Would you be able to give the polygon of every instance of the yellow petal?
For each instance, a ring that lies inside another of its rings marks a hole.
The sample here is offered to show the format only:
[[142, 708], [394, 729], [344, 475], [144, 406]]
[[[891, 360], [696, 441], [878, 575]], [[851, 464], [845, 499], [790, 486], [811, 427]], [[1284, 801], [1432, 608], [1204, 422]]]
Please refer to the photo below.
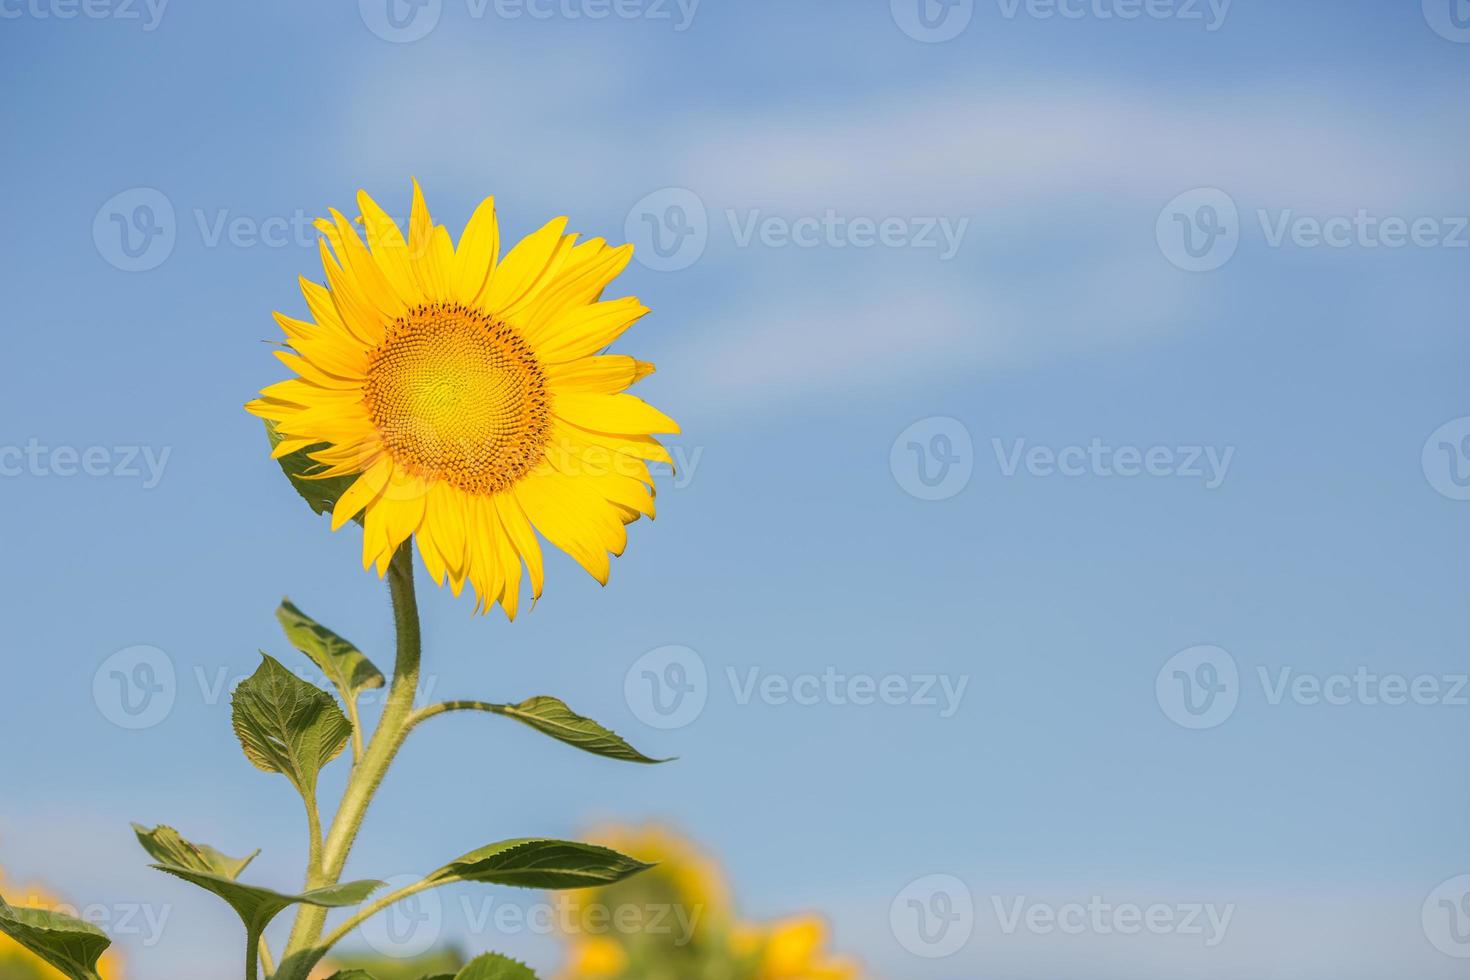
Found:
[[594, 393], [611, 394], [620, 393], [642, 378], [653, 372], [653, 366], [626, 355], [600, 355], [546, 366], [545, 371], [547, 378], [557, 390], [570, 389]]
[[499, 230], [493, 197], [487, 197], [477, 208], [464, 229], [454, 256], [454, 295], [459, 302], [474, 303], [495, 268], [499, 250]]
[[401, 300], [406, 304], [412, 305], [420, 299], [418, 284], [414, 277], [409, 259], [408, 247], [398, 226], [392, 219], [364, 190], [360, 190], [357, 197], [369, 246], [383, 273]]
[[518, 243], [494, 269], [477, 301], [482, 308], [503, 316], [511, 316], [543, 285], [554, 276], [570, 250], [570, 241], [562, 235], [568, 218], [558, 217]]
[[575, 425], [600, 431], [647, 434], [680, 432], [678, 424], [666, 415], [636, 396], [624, 394], [609, 395], [571, 391], [558, 391], [554, 397], [553, 411], [556, 416]]
[[337, 227], [341, 244], [338, 252], [361, 295], [383, 322], [390, 322], [403, 314], [405, 306], [404, 301], [390, 283], [379, 264], [361, 241], [356, 231], [341, 213], [334, 209], [330, 212]]
[[567, 310], [541, 328], [533, 345], [540, 360], [544, 363], [565, 362], [594, 354], [611, 344], [648, 311], [635, 297], [600, 302]]
[[568, 308], [584, 306], [596, 300], [611, 281], [624, 270], [632, 255], [632, 245], [610, 248], [599, 238], [578, 245], [570, 251], [565, 264], [555, 280], [538, 293], [528, 307], [524, 320], [524, 333], [533, 342], [543, 327]]
[[569, 554], [601, 584], [606, 585], [609, 575], [608, 550], [619, 551], [627, 537], [620, 521], [612, 517], [606, 505], [588, 489], [578, 486], [577, 482], [554, 472], [529, 476], [515, 486], [514, 493], [534, 527], [551, 542]]
[[392, 472], [392, 463], [385, 457], [369, 468], [339, 498], [334, 507], [331, 528], [335, 531], [354, 518], [370, 503], [381, 494]]
[[544, 582], [544, 565], [539, 542], [532, 527], [521, 506], [510, 492], [493, 496], [498, 515], [508, 539], [525, 564], [531, 581], [533, 598], [540, 598]]

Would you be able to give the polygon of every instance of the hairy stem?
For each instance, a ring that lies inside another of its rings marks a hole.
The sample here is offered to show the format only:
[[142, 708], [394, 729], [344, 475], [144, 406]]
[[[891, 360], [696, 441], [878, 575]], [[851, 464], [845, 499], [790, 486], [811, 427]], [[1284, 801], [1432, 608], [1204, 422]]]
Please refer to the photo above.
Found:
[[502, 715], [507, 714], [506, 705], [474, 700], [454, 700], [429, 705], [416, 711], [409, 720], [409, 727], [411, 728], [432, 717], [449, 712], [473, 710]]
[[260, 966], [268, 977], [275, 973], [275, 969], [269, 946], [263, 934], [256, 944], [258, 951], [259, 962]]
[[259, 975], [257, 962], [259, 946], [259, 938], [256, 934], [247, 935], [246, 950], [245, 975], [246, 980], [258, 980]]
[[[340, 805], [323, 844], [319, 859], [308, 872], [308, 888], [319, 888], [338, 883], [368, 808], [411, 725], [419, 678], [421, 654], [421, 631], [413, 580], [412, 538], [405, 541], [389, 563], [388, 578], [396, 625], [397, 651], [393, 679], [380, 722], [351, 775]], [[319, 943], [327, 910], [305, 905], [299, 911], [276, 980], [303, 980], [327, 949]]]
[[363, 907], [325, 937], [318, 946], [323, 950], [328, 950], [368, 919], [392, 905], [404, 899], [437, 886], [438, 883], [425, 879], [399, 889], [384, 896]]

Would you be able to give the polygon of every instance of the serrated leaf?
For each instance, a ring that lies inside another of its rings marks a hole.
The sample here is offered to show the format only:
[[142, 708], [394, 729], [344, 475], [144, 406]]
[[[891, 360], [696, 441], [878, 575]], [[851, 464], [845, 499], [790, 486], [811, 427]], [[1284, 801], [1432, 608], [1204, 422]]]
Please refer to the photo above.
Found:
[[340, 971], [335, 973], [327, 980], [376, 980], [373, 976], [364, 970], [358, 969], [348, 969], [350, 970]]
[[334, 632], [318, 623], [287, 599], [282, 602], [277, 611], [277, 617], [289, 641], [317, 665], [338, 690], [346, 702], [354, 702], [361, 690], [384, 687], [386, 677], [355, 646]]
[[351, 882], [312, 890], [301, 894], [287, 895], [266, 888], [244, 884], [223, 876], [187, 868], [157, 863], [154, 868], [180, 878], [217, 895], [233, 908], [242, 919], [250, 936], [258, 936], [276, 915], [292, 905], [303, 904], [327, 908], [335, 908], [359, 904], [383, 883], [369, 880]]
[[262, 771], [284, 773], [306, 799], [314, 799], [318, 771], [343, 751], [351, 734], [352, 727], [331, 695], [296, 676], [269, 655], [262, 654], [263, 662], [256, 672], [237, 687], [232, 698], [232, 723], [247, 758]]
[[107, 935], [93, 925], [69, 916], [45, 910], [17, 908], [9, 905], [0, 896], [0, 931], [43, 960], [72, 980], [99, 980], [96, 963], [111, 944]]
[[185, 839], [173, 828], [161, 825], [149, 830], [137, 824], [133, 824], [133, 829], [141, 845], [149, 855], [162, 864], [214, 874], [235, 880], [261, 851], [257, 850], [243, 858], [232, 858], [207, 845], [196, 844]]
[[508, 840], [489, 845], [466, 854], [430, 875], [428, 880], [441, 884], [464, 881], [543, 889], [564, 889], [605, 885], [614, 883], [653, 866], [597, 845], [549, 839], [528, 838]]
[[498, 954], [491, 953], [480, 956], [473, 960], [456, 975], [452, 980], [537, 980], [535, 973], [523, 963]]
[[[312, 459], [308, 453], [326, 448], [325, 444], [308, 447], [281, 457], [278, 461], [289, 481], [300, 495], [317, 514], [331, 513], [339, 497], [357, 480], [356, 474], [324, 479], [307, 478], [327, 468], [323, 464]], [[265, 420], [265, 426], [272, 451], [282, 440], [274, 422]]]
[[598, 723], [574, 712], [560, 699], [549, 696], [536, 696], [514, 705], [503, 705], [500, 712], [559, 740], [593, 754], [621, 760], [647, 764], [658, 764], [671, 760], [651, 758], [638, 751], [619, 735]]

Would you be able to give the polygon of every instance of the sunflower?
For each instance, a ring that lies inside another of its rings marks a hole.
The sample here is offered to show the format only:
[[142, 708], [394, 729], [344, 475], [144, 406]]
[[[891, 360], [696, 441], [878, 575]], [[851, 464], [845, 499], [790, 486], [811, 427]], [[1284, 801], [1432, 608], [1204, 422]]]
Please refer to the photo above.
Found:
[[626, 525], [655, 511], [650, 462], [673, 463], [653, 434], [679, 432], [676, 422], [625, 390], [654, 370], [652, 364], [603, 350], [648, 311], [635, 297], [603, 300], [600, 295], [631, 259], [632, 245], [612, 247], [598, 237], [579, 243], [558, 217], [499, 257], [499, 230], [492, 198], [477, 207], [455, 246], [443, 225], [434, 225], [415, 180], [407, 236], [364, 191], [357, 195], [361, 215], [355, 224], [336, 211], [318, 223], [326, 282], [300, 281], [311, 321], [275, 314], [288, 343], [277, 355], [297, 376], [266, 388], [246, 409], [276, 425], [276, 458], [305, 449], [318, 466], [313, 478], [356, 478], [335, 502], [332, 530], [360, 517], [364, 527], [363, 563], [383, 576], [397, 547], [413, 535], [430, 576], [458, 594], [469, 581], [481, 612], [497, 603], [514, 619], [525, 567], [534, 600], [542, 591], [545, 573], [536, 531], [606, 585], [610, 554], [621, 555], [626, 545]]

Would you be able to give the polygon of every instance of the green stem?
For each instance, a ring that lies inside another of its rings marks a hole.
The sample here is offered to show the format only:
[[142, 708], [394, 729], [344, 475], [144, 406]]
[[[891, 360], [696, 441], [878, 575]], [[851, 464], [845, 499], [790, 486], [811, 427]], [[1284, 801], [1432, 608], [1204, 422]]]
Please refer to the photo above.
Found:
[[503, 715], [507, 714], [507, 706], [488, 702], [471, 700], [455, 700], [428, 705], [414, 713], [409, 722], [410, 729], [416, 726], [423, 721], [438, 715], [450, 712], [471, 710]]
[[[410, 729], [419, 679], [421, 652], [421, 631], [413, 580], [412, 541], [410, 537], [395, 554], [387, 571], [396, 624], [397, 654], [392, 684], [380, 721], [349, 781], [317, 861], [308, 872], [308, 888], [324, 887], [338, 883], [368, 807]], [[299, 910], [276, 980], [303, 980], [327, 949], [318, 942], [325, 924], [326, 910], [305, 905]]]
[[346, 920], [323, 939], [319, 945], [321, 949], [328, 950], [368, 919], [399, 901], [435, 887], [440, 883], [425, 879], [399, 889], [374, 901]]
[[245, 976], [246, 980], [258, 980], [259, 973], [257, 960], [259, 945], [259, 937], [253, 934], [247, 936], [246, 951]]
[[269, 947], [263, 934], [256, 944], [258, 950], [259, 964], [264, 971], [267, 977], [269, 977], [274, 974], [275, 970]]

